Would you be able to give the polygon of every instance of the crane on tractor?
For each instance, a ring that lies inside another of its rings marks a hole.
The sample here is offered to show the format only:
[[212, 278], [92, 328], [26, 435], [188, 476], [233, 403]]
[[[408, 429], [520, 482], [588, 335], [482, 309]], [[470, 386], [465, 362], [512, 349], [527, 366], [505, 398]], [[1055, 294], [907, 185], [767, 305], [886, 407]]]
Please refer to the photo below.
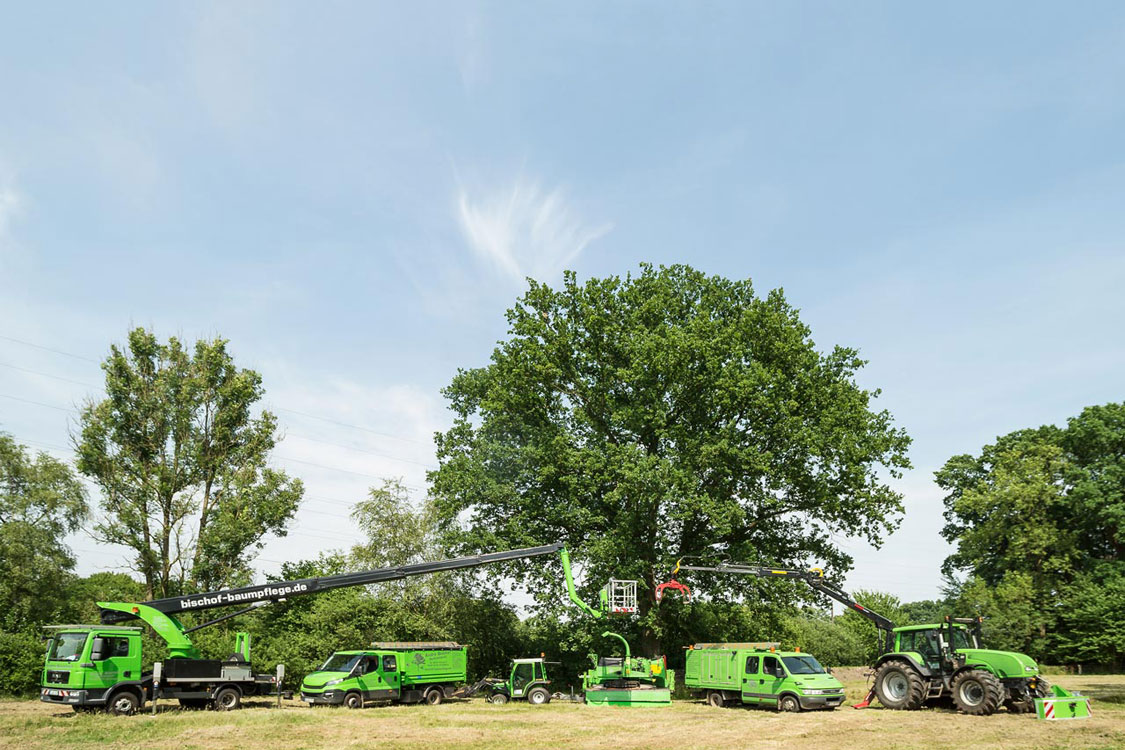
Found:
[[885, 708], [911, 710], [948, 696], [960, 711], [975, 715], [990, 715], [1003, 706], [1014, 714], [1035, 711], [1035, 699], [1049, 696], [1050, 688], [1034, 660], [1023, 654], [982, 648], [981, 618], [955, 618], [947, 615], [942, 623], [897, 627], [890, 619], [863, 606], [844, 591], [826, 581], [821, 568], [802, 569], [724, 562], [716, 565], [682, 565], [681, 570], [771, 578], [794, 578], [802, 581], [815, 591], [840, 603], [874, 624], [878, 633], [880, 654], [874, 665], [874, 682], [865, 699], [853, 707], [864, 708], [876, 697]]

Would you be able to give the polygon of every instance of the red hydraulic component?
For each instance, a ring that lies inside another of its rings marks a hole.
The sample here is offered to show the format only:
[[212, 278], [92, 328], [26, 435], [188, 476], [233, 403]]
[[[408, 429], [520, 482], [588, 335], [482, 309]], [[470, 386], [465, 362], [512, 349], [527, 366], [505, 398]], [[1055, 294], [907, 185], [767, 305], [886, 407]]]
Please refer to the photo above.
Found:
[[672, 572], [669, 580], [656, 586], [655, 593], [655, 599], [658, 604], [661, 601], [667, 589], [678, 591], [684, 596], [685, 600], [690, 602], [691, 598], [691, 589], [687, 586], [677, 581], [674, 577], [680, 568], [680, 560], [677, 560], [675, 568]]
[[866, 696], [863, 701], [853, 705], [852, 707], [856, 709], [860, 709], [868, 707], [875, 696], [876, 691], [874, 685], [872, 687]]

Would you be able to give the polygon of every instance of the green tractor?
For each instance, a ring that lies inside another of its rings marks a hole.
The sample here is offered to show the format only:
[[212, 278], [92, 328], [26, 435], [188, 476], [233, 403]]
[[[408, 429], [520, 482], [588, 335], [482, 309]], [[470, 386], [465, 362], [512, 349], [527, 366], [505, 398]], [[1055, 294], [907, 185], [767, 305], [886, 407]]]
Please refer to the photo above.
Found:
[[546, 668], [547, 663], [541, 658], [512, 659], [509, 676], [503, 679], [487, 677], [472, 686], [455, 693], [453, 697], [468, 698], [480, 692], [484, 692], [489, 703], [503, 705], [512, 700], [525, 700], [532, 705], [543, 705], [550, 702], [552, 695], [549, 688], [550, 682]]
[[1035, 699], [1050, 696], [1050, 687], [1033, 659], [1023, 654], [983, 648], [981, 642], [981, 618], [955, 618], [947, 616], [943, 623], [897, 627], [889, 619], [862, 606], [843, 591], [825, 582], [821, 569], [802, 570], [737, 563], [723, 563], [716, 566], [680, 566], [682, 570], [749, 575], [766, 578], [785, 577], [800, 579], [816, 591], [838, 601], [872, 622], [879, 632], [882, 654], [875, 662], [874, 683], [866, 698], [854, 707], [865, 708], [876, 698], [886, 709], [911, 710], [949, 698], [960, 711], [973, 715], [991, 715], [1004, 706], [1012, 713], [1035, 712]]

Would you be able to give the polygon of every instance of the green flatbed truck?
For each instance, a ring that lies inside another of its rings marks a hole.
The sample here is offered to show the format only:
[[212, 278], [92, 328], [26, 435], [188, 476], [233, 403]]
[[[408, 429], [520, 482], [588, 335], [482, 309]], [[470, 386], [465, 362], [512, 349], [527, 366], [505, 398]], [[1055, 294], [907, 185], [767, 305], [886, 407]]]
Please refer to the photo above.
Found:
[[349, 708], [359, 708], [370, 702], [416, 703], [439, 704], [453, 695], [455, 687], [467, 679], [466, 647], [452, 642], [376, 642], [367, 650], [339, 651], [333, 654], [319, 670], [306, 676], [301, 686], [300, 699], [311, 705], [342, 705]]
[[720, 707], [732, 703], [739, 703], [771, 706], [784, 711], [795, 711], [815, 709], [833, 709], [842, 704], [845, 697], [843, 684], [823, 668], [812, 655], [795, 651], [779, 651], [776, 643], [706, 643], [694, 645], [687, 651], [684, 678], [685, 686], [712, 706]]

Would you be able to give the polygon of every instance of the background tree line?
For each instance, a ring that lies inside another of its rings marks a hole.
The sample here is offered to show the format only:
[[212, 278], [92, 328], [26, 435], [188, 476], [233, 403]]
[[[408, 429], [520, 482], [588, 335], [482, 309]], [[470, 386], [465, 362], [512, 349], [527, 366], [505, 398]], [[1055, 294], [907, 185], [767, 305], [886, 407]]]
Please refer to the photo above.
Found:
[[[794, 566], [821, 564], [838, 581], [853, 564], [833, 539], [857, 535], [876, 545], [899, 524], [902, 498], [884, 481], [908, 467], [909, 437], [856, 381], [864, 362], [849, 348], [822, 351], [779, 289], [760, 298], [749, 282], [709, 277], [689, 267], [641, 268], [636, 276], [578, 281], [569, 273], [558, 290], [534, 282], [508, 313], [509, 333], [484, 367], [459, 371], [445, 392], [455, 421], [436, 438], [438, 461], [427, 497], [412, 500], [400, 482], [388, 481], [355, 504], [352, 517], [367, 541], [283, 566], [279, 580], [564, 541], [581, 571], [580, 587], [589, 602], [607, 577], [641, 581], [641, 617], [612, 624], [642, 651], [668, 654], [673, 667], [683, 662], [682, 646], [698, 641], [779, 640], [812, 652], [829, 665], [865, 664], [876, 656], [873, 626], [853, 613], [835, 616], [804, 587], [790, 582], [699, 575], [688, 582], [702, 594], [689, 603], [670, 596], [657, 607], [652, 592], [678, 557], [724, 558]], [[276, 417], [258, 406], [264, 392], [260, 374], [237, 367], [222, 338], [185, 345], [137, 328], [104, 361], [106, 398], [86, 403], [74, 435], [76, 469], [0, 434], [0, 692], [27, 692], [38, 683], [41, 624], [97, 620], [96, 600], [137, 601], [246, 583], [254, 577], [253, 557], [267, 535], [284, 535], [304, 494], [301, 482], [268, 465], [277, 437]], [[945, 538], [953, 544], [942, 600], [904, 603], [882, 592], [856, 592], [856, 599], [903, 625], [935, 621], [945, 614], [985, 615], [990, 646], [1025, 651], [1038, 659], [1120, 666], [1125, 645], [1125, 580], [1121, 568], [1121, 520], [1125, 513], [1125, 404], [1089, 407], [1065, 426], [1023, 430], [1000, 438], [976, 456], [953, 456], [936, 475], [947, 494]], [[562, 664], [560, 682], [575, 684], [591, 653], [614, 648], [597, 635], [605, 628], [567, 606], [556, 559], [540, 558], [480, 570], [298, 597], [194, 634], [206, 654], [226, 655], [236, 630], [250, 630], [258, 664], [286, 663], [291, 685], [337, 648], [359, 647], [373, 640], [456, 640], [470, 645], [472, 675], [501, 674], [508, 658], [543, 653]], [[78, 529], [133, 550], [132, 570], [79, 577], [63, 537]], [[533, 601], [522, 614], [502, 598], [514, 583], [529, 591]], [[78, 473], [97, 484], [94, 513]], [[148, 660], [162, 658], [162, 645], [148, 637]]]

